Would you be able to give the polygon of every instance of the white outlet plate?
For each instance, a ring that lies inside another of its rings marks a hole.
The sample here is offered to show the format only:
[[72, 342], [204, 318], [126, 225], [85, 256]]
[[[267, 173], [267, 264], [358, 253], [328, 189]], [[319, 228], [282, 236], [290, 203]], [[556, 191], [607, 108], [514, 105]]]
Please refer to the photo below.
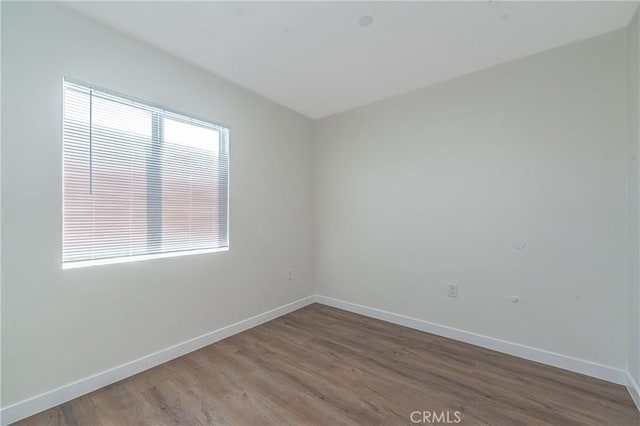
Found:
[[456, 298], [458, 293], [458, 291], [457, 284], [453, 283], [448, 283], [447, 288], [447, 293], [448, 297], [451, 297]]

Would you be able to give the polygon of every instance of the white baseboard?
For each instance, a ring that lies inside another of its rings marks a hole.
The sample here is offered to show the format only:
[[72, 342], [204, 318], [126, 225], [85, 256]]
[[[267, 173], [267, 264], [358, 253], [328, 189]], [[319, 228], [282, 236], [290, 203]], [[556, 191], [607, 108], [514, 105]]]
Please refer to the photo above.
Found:
[[189, 340], [138, 359], [8, 406], [0, 409], [0, 425], [4, 426], [91, 392], [196, 350], [294, 311], [315, 302], [441, 336], [530, 360], [576, 372], [618, 384], [626, 386], [640, 411], [640, 389], [629, 373], [619, 369], [539, 349], [433, 323], [418, 319], [320, 295], [313, 295], [293, 302]]
[[326, 305], [411, 328], [471, 344], [511, 355], [582, 374], [629, 387], [630, 375], [624, 370], [576, 358], [490, 337], [394, 313], [349, 302], [320, 295], [315, 295], [315, 302]]
[[102, 372], [5, 407], [0, 410], [0, 424], [4, 426], [63, 403], [151, 368], [211, 344], [306, 306], [314, 302], [314, 296], [309, 296], [304, 298], [268, 311], [250, 318], [216, 330], [173, 346]]
[[627, 388], [635, 404], [639, 411], [640, 411], [640, 386], [635, 381], [629, 372], [628, 377], [628, 381]]

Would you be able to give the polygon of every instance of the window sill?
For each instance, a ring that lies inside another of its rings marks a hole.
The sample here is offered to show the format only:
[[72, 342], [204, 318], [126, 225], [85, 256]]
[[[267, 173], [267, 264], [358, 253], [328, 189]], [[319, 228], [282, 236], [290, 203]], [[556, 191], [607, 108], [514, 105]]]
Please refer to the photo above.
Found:
[[184, 256], [220, 252], [228, 251], [229, 247], [221, 247], [223, 248], [208, 249], [194, 250], [174, 252], [162, 253], [147, 255], [132, 256], [104, 259], [78, 261], [63, 263], [62, 268], [63, 270], [80, 268], [103, 265], [123, 263], [135, 262], [155, 259]]

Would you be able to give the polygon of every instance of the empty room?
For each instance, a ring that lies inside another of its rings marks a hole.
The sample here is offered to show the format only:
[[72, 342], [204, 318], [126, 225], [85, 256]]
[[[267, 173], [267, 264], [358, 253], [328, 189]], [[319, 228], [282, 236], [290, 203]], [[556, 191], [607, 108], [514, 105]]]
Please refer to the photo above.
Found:
[[1, 265], [0, 425], [40, 426], [219, 425], [585, 425], [640, 426], [640, 14], [638, 1], [490, 2], [367, 1], [231, 2], [199, 1], [1, 1]]

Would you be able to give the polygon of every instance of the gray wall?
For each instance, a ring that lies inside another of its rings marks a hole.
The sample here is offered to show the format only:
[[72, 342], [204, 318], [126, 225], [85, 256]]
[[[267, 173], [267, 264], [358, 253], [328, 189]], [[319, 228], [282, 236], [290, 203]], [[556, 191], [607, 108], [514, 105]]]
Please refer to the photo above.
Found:
[[[627, 140], [626, 31], [622, 30], [518, 60], [316, 122], [315, 163], [316, 223], [316, 291], [320, 294], [626, 370], [628, 365], [627, 268]], [[447, 298], [447, 282], [458, 283], [459, 298]], [[529, 242], [525, 250], [514, 250], [512, 241], [522, 238]], [[518, 304], [510, 303], [509, 296], [519, 296]]]
[[[313, 282], [312, 122], [298, 114], [124, 36], [53, 3], [3, 3], [2, 7], [2, 386], [3, 407], [10, 404], [138, 358], [311, 294]], [[61, 158], [62, 80], [64, 75], [230, 126], [230, 250], [226, 252], [68, 270], [61, 270], [62, 162]], [[293, 280], [287, 280], [287, 268], [294, 269]]]
[[628, 59], [627, 66], [628, 96], [629, 178], [629, 237], [630, 241], [629, 260], [630, 271], [629, 276], [629, 292], [628, 296], [629, 308], [629, 370], [636, 383], [640, 386], [640, 250], [639, 246], [640, 242], [640, 165], [638, 160], [640, 152], [640, 135], [639, 131], [640, 117], [640, 65], [640, 28], [639, 11], [637, 10], [628, 28], [627, 53]]

